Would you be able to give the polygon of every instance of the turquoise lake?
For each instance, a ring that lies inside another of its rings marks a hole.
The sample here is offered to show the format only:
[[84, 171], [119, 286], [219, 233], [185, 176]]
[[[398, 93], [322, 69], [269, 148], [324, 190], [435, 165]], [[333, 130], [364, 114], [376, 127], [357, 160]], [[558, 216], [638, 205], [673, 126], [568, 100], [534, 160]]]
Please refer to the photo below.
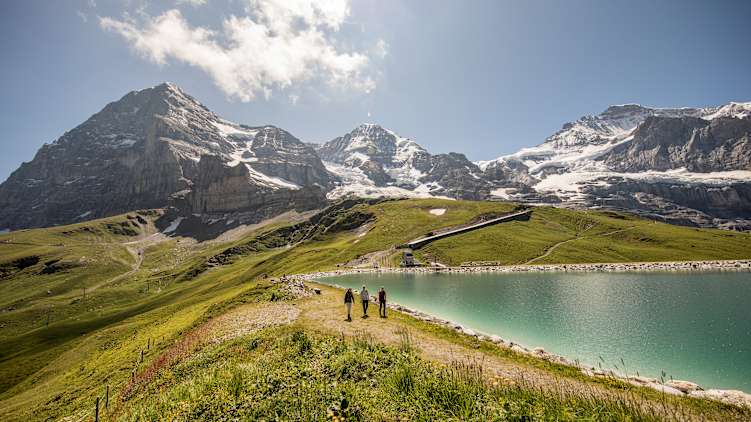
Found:
[[519, 273], [497, 274], [359, 274], [322, 278], [321, 282], [359, 289], [365, 283], [372, 295], [382, 286], [387, 290], [389, 300], [488, 334], [494, 334], [529, 347], [543, 347], [547, 351], [596, 366], [602, 357], [609, 369], [622, 368], [620, 359], [624, 359], [628, 373], [660, 377], [662, 371], [675, 378], [697, 382], [705, 388], [739, 389], [751, 392], [751, 272], [652, 272], [648, 273]]

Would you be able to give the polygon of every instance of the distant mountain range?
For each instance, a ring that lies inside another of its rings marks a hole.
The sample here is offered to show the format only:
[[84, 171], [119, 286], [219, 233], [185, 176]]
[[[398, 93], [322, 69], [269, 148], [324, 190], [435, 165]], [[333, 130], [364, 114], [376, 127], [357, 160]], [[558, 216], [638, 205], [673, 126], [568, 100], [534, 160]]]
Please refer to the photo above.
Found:
[[322, 145], [303, 143], [285, 130], [272, 126], [246, 126], [222, 119], [171, 83], [126, 94], [51, 144], [45, 144], [30, 163], [23, 163], [0, 187], [0, 229], [16, 229], [64, 224], [146, 208], [167, 208], [172, 224], [164, 229], [177, 231], [182, 224], [207, 227], [216, 233], [242, 223], [252, 223], [289, 210], [301, 211], [322, 207], [329, 200], [347, 196], [428, 197], [432, 196], [477, 200], [502, 200], [622, 210], [679, 224], [751, 230], [751, 103], [731, 103], [720, 107], [664, 109], [650, 108], [632, 104], [610, 107], [599, 115], [583, 117], [563, 128], [540, 145], [489, 161], [471, 162], [461, 153], [432, 154], [415, 142], [377, 124], [365, 124]]

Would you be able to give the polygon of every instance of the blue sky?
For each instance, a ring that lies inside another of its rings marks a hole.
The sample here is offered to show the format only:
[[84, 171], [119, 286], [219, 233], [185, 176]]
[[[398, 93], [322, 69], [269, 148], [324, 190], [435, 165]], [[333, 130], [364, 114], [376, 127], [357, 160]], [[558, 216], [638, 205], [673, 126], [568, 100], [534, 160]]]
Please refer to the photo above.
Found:
[[43, 142], [50, 142], [129, 91], [171, 80], [226, 119], [253, 125], [274, 123], [305, 141], [323, 142], [345, 133], [361, 122], [377, 122], [419, 142], [432, 152], [461, 151], [473, 160], [488, 159], [540, 143], [565, 123], [586, 114], [597, 114], [609, 105], [635, 102], [652, 106], [703, 106], [751, 100], [749, 28], [751, 1], [452, 1], [338, 0], [324, 4], [314, 0], [277, 0], [53, 1], [4, 1], [0, 7], [0, 123], [1, 129], [0, 181], [24, 161], [30, 161]]

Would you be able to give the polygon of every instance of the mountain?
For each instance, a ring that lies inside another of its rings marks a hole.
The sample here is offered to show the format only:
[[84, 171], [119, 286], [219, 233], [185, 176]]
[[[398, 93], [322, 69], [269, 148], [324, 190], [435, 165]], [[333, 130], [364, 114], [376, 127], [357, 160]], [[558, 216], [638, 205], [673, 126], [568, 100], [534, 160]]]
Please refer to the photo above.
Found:
[[347, 196], [374, 197], [439, 197], [473, 200], [508, 200], [583, 208], [602, 208], [626, 211], [678, 224], [751, 230], [751, 103], [730, 103], [721, 107], [695, 108], [651, 108], [633, 104], [611, 106], [598, 115], [587, 115], [565, 125], [541, 144], [494, 160], [472, 163], [462, 153], [432, 154], [419, 144], [377, 124], [367, 123], [321, 145], [305, 143], [279, 127], [241, 125], [221, 118], [173, 84], [167, 83], [125, 95], [52, 143], [43, 145], [31, 162], [23, 163], [0, 187], [0, 230], [57, 225], [148, 208], [167, 208], [157, 226], [164, 231], [211, 237], [241, 223], [252, 223], [291, 210], [301, 211], [323, 207], [329, 200]]
[[363, 196], [446, 197], [478, 200], [487, 197], [492, 186], [480, 176], [482, 172], [477, 165], [469, 161], [463, 154], [453, 153], [432, 155], [420, 145], [376, 124], [362, 124], [344, 136], [338, 137], [320, 146], [317, 150], [327, 169], [339, 178], [337, 185], [327, 196], [332, 199], [348, 195]]
[[586, 116], [568, 124], [541, 144], [495, 160], [477, 163], [484, 173], [485, 178], [499, 185], [491, 194], [499, 198], [526, 201], [558, 203], [582, 207], [599, 206], [625, 210], [682, 224], [736, 228], [751, 228], [751, 117], [751, 103], [731, 103], [720, 107], [661, 109], [631, 104], [611, 107], [597, 116]]
[[323, 205], [332, 180], [313, 149], [282, 129], [272, 126], [251, 127], [230, 122], [219, 117], [174, 85], [167, 82], [155, 87], [129, 93], [119, 100], [109, 104], [82, 124], [40, 149], [32, 161], [21, 165], [0, 187], [0, 228], [12, 229], [63, 224], [140, 209], [174, 206], [177, 214], [188, 216], [198, 213], [205, 219], [215, 219], [234, 214], [253, 220], [291, 209], [309, 209]]

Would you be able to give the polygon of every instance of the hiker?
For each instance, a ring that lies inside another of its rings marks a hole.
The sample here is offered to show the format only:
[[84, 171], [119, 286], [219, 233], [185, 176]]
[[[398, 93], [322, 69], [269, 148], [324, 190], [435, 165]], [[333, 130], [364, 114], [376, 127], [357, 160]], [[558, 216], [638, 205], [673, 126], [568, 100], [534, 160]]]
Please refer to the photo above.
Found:
[[363, 313], [363, 318], [368, 318], [367, 311], [369, 303], [369, 293], [367, 290], [365, 285], [363, 285], [361, 292], [360, 290], [361, 301], [362, 299]]
[[379, 312], [379, 316], [382, 318], [386, 318], [386, 293], [384, 287], [381, 287], [378, 292]]
[[351, 313], [352, 305], [354, 301], [354, 296], [351, 288], [348, 288], [345, 294], [344, 300], [345, 306], [347, 310], [347, 321], [351, 322], [352, 321], [351, 317]]

